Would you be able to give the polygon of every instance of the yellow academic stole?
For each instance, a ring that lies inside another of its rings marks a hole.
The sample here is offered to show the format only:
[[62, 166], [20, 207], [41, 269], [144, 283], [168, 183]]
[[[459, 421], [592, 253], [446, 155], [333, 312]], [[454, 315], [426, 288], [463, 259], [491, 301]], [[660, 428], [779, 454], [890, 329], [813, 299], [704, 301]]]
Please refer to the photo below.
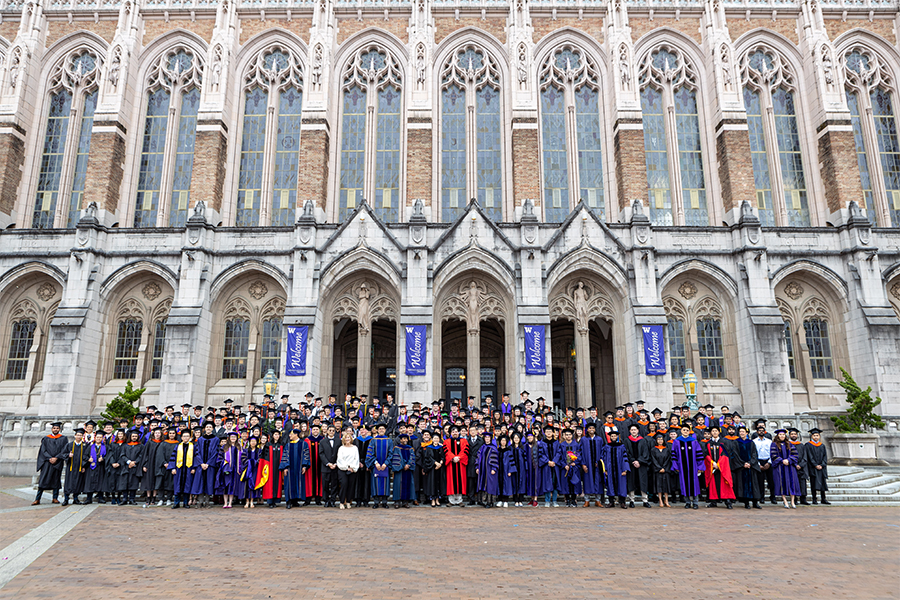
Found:
[[[184, 443], [178, 445], [176, 457], [176, 464], [177, 468], [181, 468], [185, 466], [184, 447]], [[186, 465], [189, 469], [192, 467], [193, 453], [193, 444], [189, 442], [188, 447], [188, 452]]]

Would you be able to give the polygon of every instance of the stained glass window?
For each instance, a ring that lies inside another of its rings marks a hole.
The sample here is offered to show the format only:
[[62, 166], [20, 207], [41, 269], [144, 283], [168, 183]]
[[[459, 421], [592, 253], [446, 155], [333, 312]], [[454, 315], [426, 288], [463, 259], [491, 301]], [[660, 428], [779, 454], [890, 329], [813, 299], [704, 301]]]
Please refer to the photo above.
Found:
[[797, 378], [795, 366], [793, 344], [792, 329], [790, 321], [785, 321], [784, 328], [784, 333], [790, 377], [793, 379]]
[[870, 95], [873, 116], [887, 198], [887, 203], [892, 223], [896, 226], [900, 226], [900, 145], [898, 141], [896, 121], [892, 104], [892, 94], [880, 88], [875, 88]]
[[264, 156], [266, 125], [266, 111], [268, 99], [268, 92], [257, 87], [245, 92], [245, 107], [243, 121], [236, 225], [240, 227], [257, 226], [259, 222]]
[[800, 227], [811, 225], [808, 204], [808, 197], [803, 169], [801, 147], [793, 93], [782, 88], [778, 88], [772, 94], [772, 99], [779, 159], [789, 226]]
[[721, 322], [717, 319], [707, 317], [696, 321], [698, 341], [701, 375], [705, 379], [718, 379], [725, 378], [723, 345], [721, 331]]
[[808, 347], [813, 379], [830, 379], [834, 378], [831, 347], [827, 322], [821, 319], [814, 318], [804, 321], [804, 326], [806, 341]]
[[165, 345], [166, 320], [161, 320], [156, 322], [153, 345], [152, 367], [151, 372], [151, 379], [158, 379], [161, 377]]
[[200, 95], [199, 89], [193, 88], [182, 95], [181, 113], [178, 126], [177, 135], [175, 161], [169, 217], [169, 225], [173, 227], [182, 227], [186, 225], [189, 202], [190, 191], [194, 154], [194, 147]]
[[466, 193], [466, 103], [464, 91], [452, 84], [442, 92], [442, 136], [441, 155], [442, 203], [442, 221], [448, 222], [457, 218], [467, 204]]
[[341, 133], [341, 142], [339, 208], [339, 220], [343, 222], [362, 200], [365, 172], [365, 132], [367, 99], [365, 90], [355, 85], [343, 92], [343, 111]]
[[282, 331], [282, 320], [279, 318], [274, 318], [263, 321], [262, 334], [262, 339], [260, 367], [260, 378], [264, 377], [268, 370], [272, 369], [277, 377], [280, 375], [280, 350]]
[[377, 128], [374, 203], [374, 210], [380, 219], [387, 222], [397, 222], [399, 218], [400, 167], [401, 119], [401, 94], [398, 88], [390, 85], [378, 92]]
[[684, 212], [686, 225], [704, 226], [709, 225], [703, 169], [698, 110], [695, 92], [684, 86], [674, 92], [676, 126]]
[[44, 229], [53, 227], [57, 200], [58, 196], [72, 101], [72, 95], [65, 89], [51, 96], [50, 106], [38, 182], [37, 193], [32, 223], [32, 227]]
[[6, 370], [6, 380], [22, 380], [26, 379], [30, 351], [33, 344], [34, 333], [36, 329], [36, 321], [28, 319], [12, 322], [12, 328]]
[[600, 124], [599, 95], [596, 90], [584, 86], [575, 93], [575, 101], [577, 128], [577, 144], [580, 190], [580, 197], [594, 213], [601, 218], [605, 218], [605, 207], [603, 187], [603, 165], [601, 149], [602, 145]]
[[858, 95], [853, 92], [847, 91], [846, 96], [851, 115], [851, 121], [854, 137], [854, 142], [863, 193], [863, 197], [859, 199], [860, 207], [867, 212], [868, 219], [873, 223], [875, 222], [874, 199], [874, 193], [869, 170], [865, 144], [863, 135]]
[[247, 377], [247, 362], [249, 347], [250, 320], [237, 318], [226, 321], [224, 341], [224, 354], [222, 379], [242, 379]]
[[668, 153], [662, 93], [648, 85], [641, 91], [642, 118], [646, 166], [649, 194], [649, 209], [651, 222], [656, 225], [669, 225], [673, 223], [668, 165]]
[[545, 220], [549, 222], [562, 222], [570, 211], [568, 165], [566, 147], [565, 102], [563, 91], [551, 85], [541, 92], [542, 144], [544, 186]]
[[274, 203], [271, 224], [278, 226], [288, 226], [293, 224], [297, 203], [297, 179], [299, 160], [302, 95], [299, 89], [290, 87], [280, 92], [275, 158], [274, 191]]
[[163, 171], [170, 93], [163, 88], [150, 93], [148, 99], [139, 172], [137, 199], [134, 222], [136, 228], [156, 226]]
[[684, 337], [684, 322], [669, 316], [668, 320], [667, 333], [671, 372], [673, 380], [677, 379], [680, 380], [684, 375], [686, 368], [686, 361]]
[[763, 226], [775, 226], [775, 220], [772, 199], [772, 189], [770, 172], [767, 157], [766, 141], [759, 93], [758, 93], [745, 86], [744, 91], [744, 102], [748, 118], [751, 157], [756, 193], [756, 200], [760, 221]]
[[88, 164], [94, 115], [97, 103], [98, 93], [94, 91], [86, 94], [82, 115], [77, 148], [76, 149], [75, 165], [73, 175], [72, 191], [67, 219], [67, 228], [74, 228], [80, 215]]
[[126, 319], [118, 323], [117, 330], [117, 338], [115, 351], [113, 379], [131, 379], [135, 378], [142, 332], [142, 321], [134, 319]]
[[499, 91], [488, 85], [476, 92], [477, 188], [477, 198], [488, 217], [495, 221], [502, 220], [502, 172], [501, 145], [502, 141], [501, 124], [500, 97]]

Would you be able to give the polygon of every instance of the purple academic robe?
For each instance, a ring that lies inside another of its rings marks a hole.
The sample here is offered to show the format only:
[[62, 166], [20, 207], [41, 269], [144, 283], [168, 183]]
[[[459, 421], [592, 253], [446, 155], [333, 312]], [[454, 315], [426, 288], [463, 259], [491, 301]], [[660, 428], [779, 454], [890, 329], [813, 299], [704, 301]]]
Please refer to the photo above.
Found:
[[[477, 461], [478, 476], [477, 485], [477, 491], [493, 495], [500, 495], [499, 474], [499, 461], [498, 448], [492, 443], [482, 445], [478, 452]], [[494, 471], [493, 476], [490, 471]]]
[[[198, 495], [202, 494], [211, 495], [215, 494], [216, 478], [220, 460], [220, 450], [221, 440], [215, 434], [210, 437], [202, 436], [194, 442], [195, 446], [195, 460], [194, 464], [196, 471], [193, 479], [192, 494]], [[208, 468], [204, 471], [200, 464], [207, 464]]]
[[223, 452], [221, 466], [218, 472], [216, 490], [217, 494], [237, 495], [239, 484], [239, 475], [238, 471], [239, 463], [239, 450], [235, 445]]
[[[581, 493], [581, 484], [582, 466], [581, 447], [578, 442], [558, 442], [555, 456], [553, 460], [558, 466], [559, 470], [561, 492], [565, 494], [573, 493], [577, 494]], [[570, 450], [576, 457], [570, 461], [569, 456]], [[567, 471], [565, 466], [570, 466]]]
[[547, 443], [541, 440], [536, 443], [533, 451], [536, 456], [535, 464], [536, 478], [534, 486], [534, 494], [539, 496], [554, 491], [553, 468], [547, 463], [552, 462], [549, 456]]
[[598, 495], [603, 494], [603, 486], [602, 469], [600, 465], [602, 448], [605, 444], [603, 438], [595, 435], [592, 439], [585, 435], [580, 441], [581, 449], [582, 465], [589, 467], [586, 473], [582, 468], [582, 476], [584, 493], [590, 495]]
[[240, 481], [238, 484], [238, 498], [242, 500], [247, 499], [259, 499], [262, 495], [262, 489], [254, 489], [259, 461], [260, 449], [248, 449], [241, 450], [240, 457]]
[[677, 474], [682, 495], [688, 497], [700, 496], [701, 488], [698, 472], [705, 471], [704, 453], [701, 446], [694, 435], [685, 438], [680, 436], [672, 443], [672, 472]]
[[620, 497], [626, 496], [628, 492], [627, 485], [627, 475], [623, 475], [631, 470], [625, 446], [621, 442], [614, 445], [608, 444], [603, 444], [601, 456], [606, 470], [606, 494], [611, 498], [615, 496]]
[[[796, 446], [789, 443], [781, 445], [773, 442], [771, 449], [770, 459], [772, 467], [774, 483], [774, 492], [776, 496], [790, 495], [797, 496], [801, 495], [800, 485], [796, 466], [799, 461], [799, 457]], [[788, 460], [788, 465], [783, 465], [783, 460]]]
[[184, 444], [181, 443], [174, 445], [172, 454], [169, 461], [168, 470], [176, 470], [174, 477], [174, 494], [190, 494], [192, 489], [195, 471], [200, 468], [197, 460], [196, 445], [194, 445], [194, 455], [192, 461], [192, 468], [186, 466], [187, 461], [185, 457], [183, 467], [177, 467], [177, 456], [178, 448]]

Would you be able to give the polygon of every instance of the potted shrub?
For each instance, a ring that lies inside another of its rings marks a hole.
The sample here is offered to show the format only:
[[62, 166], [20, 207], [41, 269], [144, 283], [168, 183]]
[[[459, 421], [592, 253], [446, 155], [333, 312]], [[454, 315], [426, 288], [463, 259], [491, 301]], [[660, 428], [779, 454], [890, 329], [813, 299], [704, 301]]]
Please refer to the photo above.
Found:
[[851, 405], [846, 414], [830, 417], [835, 427], [835, 432], [832, 437], [832, 458], [830, 462], [837, 465], [870, 465], [887, 466], [888, 462], [878, 459], [877, 454], [879, 436], [873, 430], [885, 428], [885, 424], [879, 415], [875, 414], [874, 410], [883, 400], [879, 397], [871, 398], [872, 387], [862, 390], [846, 370], [840, 368], [844, 379], [839, 384], [847, 393], [847, 402]]

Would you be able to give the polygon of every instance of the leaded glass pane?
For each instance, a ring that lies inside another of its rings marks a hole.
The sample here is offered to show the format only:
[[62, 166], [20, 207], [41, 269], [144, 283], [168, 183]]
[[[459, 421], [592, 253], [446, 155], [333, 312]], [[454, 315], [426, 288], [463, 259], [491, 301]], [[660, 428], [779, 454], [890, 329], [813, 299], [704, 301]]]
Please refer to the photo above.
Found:
[[134, 319], [128, 319], [118, 323], [116, 347], [115, 351], [113, 379], [135, 379], [142, 330], [142, 321]]
[[476, 92], [476, 100], [477, 196], [479, 202], [488, 217], [497, 222], [501, 221], [503, 216], [502, 205], [501, 115], [499, 91], [487, 86]]
[[341, 131], [341, 139], [339, 209], [339, 221], [345, 221], [362, 200], [364, 180], [365, 158], [365, 133], [367, 94], [365, 90], [355, 85], [343, 93], [343, 111]]
[[85, 95], [84, 108], [82, 115], [78, 143], [76, 150], [75, 165], [73, 175], [72, 190], [67, 218], [67, 228], [74, 228], [79, 218], [84, 190], [91, 139], [93, 120], [97, 102], [98, 93], [94, 91]]
[[166, 320], [161, 320], [156, 323], [154, 335], [152, 360], [151, 379], [159, 379], [161, 376], [164, 354], [165, 342]]
[[68, 126], [71, 109], [72, 95], [64, 90], [54, 94], [51, 98], [44, 144], [32, 222], [32, 227], [44, 229], [53, 227], [54, 218], [59, 190]]
[[[875, 223], [875, 214], [874, 210], [867, 210], [871, 207], [874, 207], [874, 200], [873, 191], [866, 152], [859, 109], [859, 100], [857, 94], [847, 91], [847, 100], [851, 115], [851, 121], [854, 137], [858, 166], [861, 180], [863, 195], [860, 199], [860, 208], [867, 211], [869, 221]], [[848, 57], [848, 64], [849, 66], [850, 57]]]
[[199, 89], [193, 88], [183, 94], [176, 146], [175, 162], [169, 219], [169, 225], [173, 227], [181, 227], [186, 226], [194, 155], [194, 149], [200, 93]]
[[884, 179], [888, 206], [892, 224], [900, 227], [900, 146], [898, 142], [896, 122], [892, 105], [892, 93], [877, 87], [870, 95], [872, 105], [874, 122]]
[[143, 139], [134, 222], [134, 227], [156, 227], [161, 187], [170, 96], [169, 92], [163, 88], [149, 94]]
[[756, 200], [760, 221], [763, 226], [775, 226], [775, 221], [772, 200], [771, 178], [768, 161], [760, 97], [758, 93], [744, 87], [744, 102], [747, 113], [751, 156], [756, 194]]
[[791, 378], [796, 379], [796, 373], [794, 357], [792, 331], [791, 323], [787, 320], [784, 325], [784, 335], [786, 346], [788, 364]]
[[570, 211], [568, 172], [568, 163], [566, 151], [565, 102], [563, 92], [551, 85], [541, 93], [542, 141], [545, 219], [548, 222], [562, 222]]
[[673, 225], [668, 164], [668, 155], [662, 97], [660, 92], [649, 86], [643, 89], [641, 93], [642, 117], [649, 197], [650, 219], [654, 225]]
[[602, 143], [601, 136], [598, 92], [585, 86], [575, 92], [575, 102], [577, 129], [576, 133], [577, 139], [578, 163], [580, 186], [580, 197], [598, 217], [605, 220], [605, 207], [603, 185]]
[[668, 343], [671, 371], [673, 380], [680, 379], [683, 377], [686, 369], [686, 361], [684, 337], [684, 325], [683, 321], [670, 317], [668, 318], [667, 333]]
[[374, 203], [374, 211], [379, 218], [386, 222], [399, 222], [400, 186], [400, 165], [401, 123], [401, 94], [399, 89], [390, 85], [378, 92], [377, 128]]
[[682, 183], [682, 194], [685, 219], [685, 224], [691, 226], [709, 226], [702, 158], [699, 119], [695, 92], [684, 86], [674, 92], [675, 111], [680, 170]]
[[290, 87], [280, 92], [277, 136], [275, 154], [274, 191], [271, 224], [277, 226], [288, 226], [293, 224], [296, 211], [299, 161], [302, 96], [300, 89]]
[[239, 181], [238, 186], [238, 203], [236, 215], [236, 225], [246, 227], [259, 225], [260, 208], [264, 162], [264, 153], [266, 126], [266, 112], [268, 101], [268, 92], [257, 87], [245, 92], [245, 103], [242, 132]]
[[723, 348], [721, 332], [721, 323], [718, 319], [704, 318], [696, 321], [698, 340], [701, 375], [704, 379], [710, 378], [719, 379], [725, 377]]
[[276, 376], [280, 376], [280, 346], [282, 331], [282, 320], [278, 318], [274, 318], [263, 321], [260, 369], [259, 378], [264, 377], [268, 370], [272, 369]]
[[29, 355], [33, 342], [34, 333], [36, 329], [36, 321], [27, 319], [13, 322], [6, 368], [6, 379], [11, 380], [24, 380], [26, 376], [28, 367]]
[[776, 133], [788, 221], [787, 226], [801, 227], [810, 226], [810, 217], [808, 205], [808, 196], [803, 169], [801, 146], [793, 94], [782, 88], [773, 91], [772, 98]]
[[817, 318], [804, 321], [806, 341], [808, 347], [813, 379], [830, 379], [834, 377], [832, 361], [832, 354], [827, 322]]
[[247, 363], [249, 344], [250, 321], [238, 318], [226, 321], [225, 329], [222, 379], [242, 379], [247, 377]]
[[467, 203], [466, 190], [466, 104], [464, 91], [452, 84], [442, 92], [441, 157], [442, 221], [447, 222], [454, 220], [464, 209]]

